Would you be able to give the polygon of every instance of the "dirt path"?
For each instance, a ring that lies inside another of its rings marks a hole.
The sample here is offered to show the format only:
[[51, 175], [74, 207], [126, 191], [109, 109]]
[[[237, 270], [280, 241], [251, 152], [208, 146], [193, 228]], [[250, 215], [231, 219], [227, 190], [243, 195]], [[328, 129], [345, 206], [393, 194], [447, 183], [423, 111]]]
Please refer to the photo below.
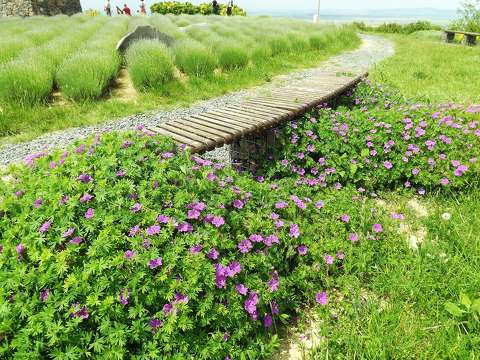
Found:
[[[272, 82], [261, 86], [228, 94], [220, 97], [198, 103], [189, 108], [180, 108], [170, 111], [156, 111], [127, 117], [92, 126], [73, 128], [47, 134], [28, 142], [16, 144], [7, 144], [0, 148], [0, 165], [24, 159], [27, 155], [55, 147], [60, 148], [66, 147], [76, 140], [96, 133], [108, 131], [119, 131], [133, 129], [140, 125], [148, 126], [175, 119], [183, 118], [217, 108], [236, 104], [245, 98], [254, 96], [258, 93], [286, 83], [294, 83], [326, 71], [361, 73], [366, 71], [377, 63], [393, 54], [394, 50], [392, 42], [382, 37], [369, 35], [361, 35], [362, 43], [358, 49], [337, 55], [322, 63], [316, 68], [298, 71], [275, 77]], [[223, 159], [227, 154], [227, 149], [221, 148], [212, 152], [212, 156]]]

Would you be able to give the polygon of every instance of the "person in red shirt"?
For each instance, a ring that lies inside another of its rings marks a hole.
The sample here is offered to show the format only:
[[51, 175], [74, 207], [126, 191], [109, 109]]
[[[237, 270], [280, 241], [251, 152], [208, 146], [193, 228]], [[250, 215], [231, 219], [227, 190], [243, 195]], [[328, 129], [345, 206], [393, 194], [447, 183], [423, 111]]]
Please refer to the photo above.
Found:
[[128, 16], [131, 16], [131, 11], [129, 7], [128, 8], [127, 4], [124, 4], [123, 13]]

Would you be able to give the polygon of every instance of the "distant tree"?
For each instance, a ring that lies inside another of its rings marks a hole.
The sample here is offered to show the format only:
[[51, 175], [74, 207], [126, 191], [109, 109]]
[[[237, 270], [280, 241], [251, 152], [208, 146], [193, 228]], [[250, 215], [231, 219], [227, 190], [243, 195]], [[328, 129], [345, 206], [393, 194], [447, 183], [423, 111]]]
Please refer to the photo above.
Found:
[[480, 0], [468, 0], [464, 1], [458, 11], [459, 19], [454, 22], [454, 26], [458, 29], [466, 31], [476, 32], [480, 32]]

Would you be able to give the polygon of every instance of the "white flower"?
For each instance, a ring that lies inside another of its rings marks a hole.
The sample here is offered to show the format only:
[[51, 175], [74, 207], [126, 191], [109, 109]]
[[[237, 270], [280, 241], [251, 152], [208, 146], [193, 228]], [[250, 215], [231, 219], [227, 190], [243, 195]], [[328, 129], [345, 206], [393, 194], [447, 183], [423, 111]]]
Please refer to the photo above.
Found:
[[447, 212], [445, 214], [444, 212], [441, 216], [443, 220], [447, 221], [451, 219], [451, 214]]

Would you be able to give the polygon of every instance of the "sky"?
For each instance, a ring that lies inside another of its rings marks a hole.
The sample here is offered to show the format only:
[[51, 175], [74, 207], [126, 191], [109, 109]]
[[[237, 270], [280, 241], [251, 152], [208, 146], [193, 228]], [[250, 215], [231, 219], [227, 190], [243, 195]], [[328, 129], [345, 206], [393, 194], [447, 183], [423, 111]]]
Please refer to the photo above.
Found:
[[[448, 9], [454, 9], [458, 8], [462, 0], [321, 0], [321, 7], [324, 9], [380, 9], [403, 8], [425, 8]], [[300, 10], [315, 9], [317, 0], [234, 0], [236, 4], [248, 10], [264, 10], [268, 9], [285, 10], [291, 9], [294, 10]], [[81, 0], [83, 9], [94, 8], [99, 9], [103, 8], [104, 0]], [[131, 0], [111, 0], [112, 5], [122, 5], [125, 1], [131, 8], [136, 8], [139, 1]], [[148, 6], [159, 0], [145, 0]], [[190, 0], [190, 2], [195, 3], [207, 2], [209, 0], [199, 0], [201, 1]], [[227, 0], [218, 0], [221, 2], [227, 2]]]

